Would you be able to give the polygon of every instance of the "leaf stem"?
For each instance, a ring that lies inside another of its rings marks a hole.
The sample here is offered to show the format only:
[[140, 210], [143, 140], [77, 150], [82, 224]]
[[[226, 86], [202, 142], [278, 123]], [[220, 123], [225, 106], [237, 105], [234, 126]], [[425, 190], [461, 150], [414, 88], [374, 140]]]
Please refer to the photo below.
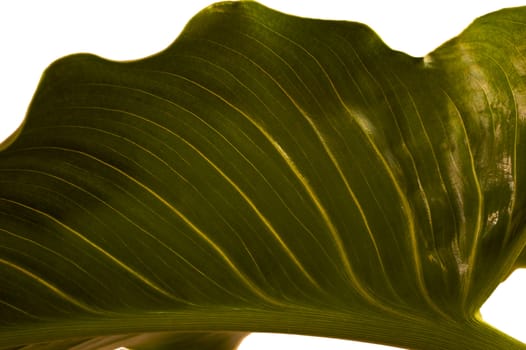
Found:
[[319, 336], [371, 342], [405, 348], [427, 350], [525, 350], [526, 345], [508, 336], [477, 319], [459, 322], [444, 321], [427, 316], [417, 316], [408, 314], [406, 318], [386, 318], [386, 314], [335, 311], [298, 307], [289, 309], [269, 310], [248, 308], [202, 309], [191, 309], [171, 312], [125, 313], [115, 317], [110, 314], [105, 318], [90, 319], [86, 318], [67, 321], [50, 322], [0, 330], [0, 349], [24, 344], [45, 343], [67, 338], [82, 337], [96, 337], [120, 334], [168, 331], [213, 331], [276, 332]]

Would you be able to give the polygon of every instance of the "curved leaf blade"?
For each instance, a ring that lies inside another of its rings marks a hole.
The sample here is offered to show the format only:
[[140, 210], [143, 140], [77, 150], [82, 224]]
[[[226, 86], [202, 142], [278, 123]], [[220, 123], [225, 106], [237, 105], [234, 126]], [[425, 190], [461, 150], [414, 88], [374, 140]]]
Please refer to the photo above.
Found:
[[[461, 35], [421, 60], [391, 50], [367, 27], [354, 23], [312, 20], [284, 15], [249, 1], [214, 5], [195, 17], [178, 40], [164, 52], [140, 61], [121, 63], [106, 61], [91, 55], [74, 55], [58, 61], [47, 70], [32, 103], [24, 128], [0, 154], [1, 276], [3, 287], [0, 306], [5, 333], [23, 334], [25, 327], [39, 329], [48, 325], [99, 319], [101, 328], [119, 317], [162, 312], [188, 316], [188, 323], [210, 330], [229, 331], [274, 330], [291, 322], [290, 329], [318, 329], [304, 326], [305, 314], [314, 313], [334, 321], [346, 314], [355, 324], [361, 318], [368, 327], [329, 331], [320, 324], [318, 334], [426, 348], [447, 346], [438, 339], [387, 338], [385, 334], [371, 334], [371, 330], [403, 334], [401, 327], [423, 331], [420, 323], [454, 338], [442, 341], [452, 348], [485, 329], [475, 318], [475, 313], [498, 283], [510, 272], [524, 247], [521, 145], [523, 134], [525, 63], [522, 46], [524, 7], [482, 17]], [[274, 326], [256, 319], [244, 325], [221, 318], [223, 329], [213, 315], [239, 310], [258, 317], [283, 308], [290, 318]], [[486, 329], [490, 340], [504, 348], [522, 348], [511, 340]], [[141, 331], [132, 321], [125, 333]], [[205, 309], [210, 320], [195, 321]]]

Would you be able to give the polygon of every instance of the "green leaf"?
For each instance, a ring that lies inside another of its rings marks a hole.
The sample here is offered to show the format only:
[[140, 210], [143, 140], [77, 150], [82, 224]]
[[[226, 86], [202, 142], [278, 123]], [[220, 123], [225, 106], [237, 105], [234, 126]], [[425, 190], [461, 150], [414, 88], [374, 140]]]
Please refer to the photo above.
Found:
[[82, 349], [98, 348], [102, 341], [117, 347], [118, 335], [145, 333], [143, 347], [187, 348], [190, 341], [200, 348], [234, 348], [247, 331], [299, 333], [368, 341], [418, 349], [525, 349], [525, 345], [487, 326], [478, 315], [478, 310], [497, 285], [520, 263], [526, 240], [523, 222], [524, 210], [526, 83], [525, 8], [507, 9], [481, 18], [460, 35], [422, 59], [391, 50], [367, 27], [356, 23], [314, 20], [284, 15], [249, 1], [220, 3], [204, 10], [190, 22], [180, 37], [166, 51], [136, 62], [112, 62], [87, 54], [65, 57], [48, 68], [34, 97], [23, 127], [0, 148], [0, 348], [63, 348], [83, 341]]

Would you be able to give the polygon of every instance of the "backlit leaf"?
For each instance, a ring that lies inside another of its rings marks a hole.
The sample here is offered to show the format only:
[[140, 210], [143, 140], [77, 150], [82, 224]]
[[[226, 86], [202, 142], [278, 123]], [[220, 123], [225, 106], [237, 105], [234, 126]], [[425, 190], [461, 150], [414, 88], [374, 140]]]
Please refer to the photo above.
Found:
[[79, 341], [82, 349], [94, 348], [123, 334], [154, 334], [143, 346], [154, 346], [158, 335], [170, 348], [206, 347], [233, 349], [244, 334], [227, 332], [272, 331], [338, 337], [420, 349], [522, 349], [526, 346], [490, 328], [478, 317], [478, 309], [500, 282], [524, 260], [524, 151], [526, 104], [526, 8], [509, 9], [482, 17], [457, 37], [422, 59], [391, 50], [366, 26], [355, 23], [305, 19], [281, 14], [253, 2], [226, 2], [206, 8], [190, 22], [181, 36], [166, 51], [136, 62], [111, 62], [86, 53], [63, 58], [48, 68], [33, 99], [23, 128], [0, 147], [0, 347], [57, 348]]

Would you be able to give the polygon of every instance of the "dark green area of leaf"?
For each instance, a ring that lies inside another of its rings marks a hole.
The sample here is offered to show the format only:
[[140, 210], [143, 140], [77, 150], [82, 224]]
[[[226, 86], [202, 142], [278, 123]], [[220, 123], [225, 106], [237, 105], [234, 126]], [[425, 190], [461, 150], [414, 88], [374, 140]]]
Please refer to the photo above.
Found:
[[[215, 4], [198, 14], [169, 49], [141, 61], [111, 62], [92, 55], [73, 55], [57, 61], [45, 72], [21, 131], [2, 146], [0, 167], [0, 347], [6, 348], [31, 343], [50, 343], [27, 348], [60, 348], [60, 339], [93, 337], [93, 341], [116, 334], [170, 331], [232, 332], [271, 331], [333, 336], [424, 349], [521, 349], [525, 346], [493, 330], [478, 320], [477, 311], [496, 286], [516, 267], [524, 265], [525, 158], [526, 76], [526, 8], [504, 10], [481, 18], [461, 34], [422, 59], [390, 50], [367, 26], [355, 23], [304, 19], [278, 13], [251, 1]], [[207, 335], [194, 341], [225, 343], [224, 349], [235, 347], [241, 336]], [[187, 349], [187, 334], [181, 338], [162, 335], [186, 345], [169, 347]]]

